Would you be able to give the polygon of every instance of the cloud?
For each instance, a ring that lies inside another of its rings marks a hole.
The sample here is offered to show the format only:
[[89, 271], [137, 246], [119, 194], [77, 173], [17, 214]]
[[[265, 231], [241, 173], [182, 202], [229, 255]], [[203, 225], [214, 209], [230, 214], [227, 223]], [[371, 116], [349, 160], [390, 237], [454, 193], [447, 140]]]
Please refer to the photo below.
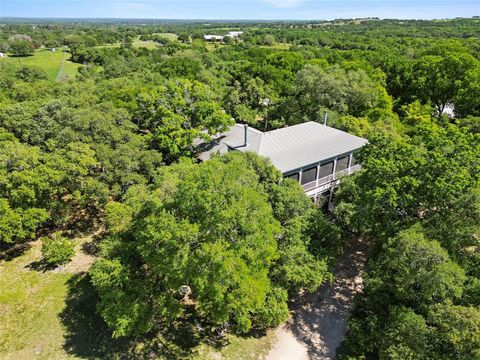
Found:
[[293, 8], [298, 6], [304, 2], [306, 1], [304, 0], [262, 0], [265, 2], [279, 8]]

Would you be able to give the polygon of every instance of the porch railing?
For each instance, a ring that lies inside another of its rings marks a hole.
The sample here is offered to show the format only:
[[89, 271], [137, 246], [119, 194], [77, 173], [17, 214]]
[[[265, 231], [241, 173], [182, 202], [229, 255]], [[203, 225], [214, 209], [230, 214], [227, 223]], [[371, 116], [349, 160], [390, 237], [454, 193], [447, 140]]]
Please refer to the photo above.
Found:
[[319, 187], [323, 186], [343, 176], [352, 174], [353, 173], [361, 169], [361, 166], [362, 165], [358, 164], [351, 167], [335, 173], [315, 180], [302, 185], [303, 189], [306, 191]]

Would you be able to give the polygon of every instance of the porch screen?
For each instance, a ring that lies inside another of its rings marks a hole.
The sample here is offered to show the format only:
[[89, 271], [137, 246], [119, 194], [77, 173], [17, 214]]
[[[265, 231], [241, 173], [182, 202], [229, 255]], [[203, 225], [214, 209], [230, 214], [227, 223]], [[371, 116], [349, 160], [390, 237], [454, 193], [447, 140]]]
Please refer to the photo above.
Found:
[[285, 176], [285, 178], [289, 178], [293, 179], [298, 182], [299, 178], [299, 174], [298, 172], [296, 173], [290, 174]]
[[332, 174], [333, 172], [334, 163], [335, 162], [331, 161], [324, 164], [321, 164], [318, 178], [320, 179]]
[[316, 180], [316, 170], [317, 170], [316, 166], [311, 168], [310, 168], [303, 171], [302, 174], [301, 183], [302, 185], [305, 184], [312, 182]]
[[338, 159], [337, 160], [336, 172], [339, 172], [348, 168], [349, 160], [349, 155], [342, 157]]

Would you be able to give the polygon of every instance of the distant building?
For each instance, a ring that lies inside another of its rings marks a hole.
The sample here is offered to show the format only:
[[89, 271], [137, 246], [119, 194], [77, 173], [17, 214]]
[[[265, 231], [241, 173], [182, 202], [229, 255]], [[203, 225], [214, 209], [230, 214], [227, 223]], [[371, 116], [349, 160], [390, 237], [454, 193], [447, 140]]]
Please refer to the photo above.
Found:
[[444, 108], [442, 114], [444, 114], [448, 116], [450, 118], [455, 118], [455, 112], [454, 105], [452, 104], [447, 104]]
[[243, 33], [242, 31], [229, 31], [225, 36], [221, 35], [204, 35], [204, 40], [209, 41], [223, 41], [225, 37], [229, 37], [234, 39], [238, 39]]
[[238, 38], [244, 33], [241, 31], [230, 31], [226, 36], [233, 38]]
[[0, 58], [6, 57], [6, 54], [2, 52], [0, 52]]
[[223, 41], [224, 37], [225, 36], [215, 35], [204, 35], [204, 39], [207, 41]]
[[338, 185], [342, 176], [348, 175], [360, 169], [360, 164], [355, 160], [354, 153], [366, 144], [367, 140], [327, 126], [312, 121], [266, 132], [260, 131], [241, 124], [235, 124], [226, 132], [219, 135], [210, 143], [198, 142], [198, 152], [197, 157], [202, 161], [207, 160], [214, 154], [221, 154], [230, 151], [251, 151], [270, 159], [273, 165], [282, 172], [285, 177], [292, 178], [299, 182], [308, 196], [315, 200], [320, 196], [327, 195]]

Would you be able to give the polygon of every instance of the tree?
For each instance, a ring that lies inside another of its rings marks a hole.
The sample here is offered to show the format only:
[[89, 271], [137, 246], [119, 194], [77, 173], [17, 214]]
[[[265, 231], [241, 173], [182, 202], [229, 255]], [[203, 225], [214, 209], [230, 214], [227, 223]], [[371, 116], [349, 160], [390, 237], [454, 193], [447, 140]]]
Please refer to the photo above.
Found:
[[404, 231], [384, 245], [381, 253], [377, 258], [374, 265], [370, 270], [365, 283], [366, 291], [377, 294], [383, 298], [379, 301], [386, 301], [386, 303], [401, 304], [415, 308], [421, 305], [445, 301], [447, 299], [459, 299], [462, 293], [465, 276], [463, 269], [455, 263], [451, 261], [447, 253], [438, 242], [426, 239], [418, 229], [413, 228]]
[[[378, 132], [370, 137], [369, 144], [362, 151], [360, 156], [364, 170], [353, 179], [346, 179], [337, 196], [338, 207], [335, 211], [339, 213], [344, 209], [351, 208], [353, 212], [348, 211], [352, 217], [344, 218], [350, 225], [363, 229], [376, 237], [385, 239], [395, 235], [399, 230], [407, 228], [418, 222], [426, 222], [431, 217], [440, 216], [448, 210], [457, 199], [476, 186], [479, 174], [479, 143], [477, 138], [467, 130], [452, 124], [439, 125], [429, 116], [413, 116], [411, 112], [404, 122], [417, 125], [408, 127], [407, 135], [401, 136]], [[351, 187], [348, 182], [354, 182]]]
[[17, 70], [16, 75], [18, 78], [24, 81], [29, 82], [34, 82], [40, 80], [44, 80], [48, 78], [47, 74], [42, 68], [35, 66], [22, 66]]
[[422, 101], [431, 103], [435, 108], [438, 114], [442, 114], [446, 106], [452, 103], [462, 87], [466, 74], [474, 67], [476, 60], [471, 55], [464, 53], [454, 54], [450, 53], [443, 56], [433, 55], [427, 55], [420, 58], [415, 64], [413, 69], [414, 87], [418, 96]]
[[477, 100], [480, 96], [480, 66], [477, 62], [477, 66], [470, 70], [466, 73], [461, 85], [458, 90], [454, 97], [453, 102], [455, 109], [455, 116], [457, 117], [464, 118], [470, 115], [475, 116], [480, 116], [480, 106]]
[[[375, 235], [376, 243], [365, 276], [364, 296], [359, 301], [355, 316], [350, 323], [350, 334], [345, 346], [345, 360], [350, 356], [386, 359], [403, 359], [462, 358], [458, 349], [463, 348], [466, 358], [475, 358], [478, 347], [475, 335], [470, 340], [460, 329], [473, 329], [475, 325], [462, 323], [459, 317], [440, 326], [446, 311], [433, 320], [431, 310], [448, 308], [451, 303], [478, 304], [479, 298], [478, 267], [479, 261], [475, 250], [478, 246], [478, 220], [480, 215], [478, 203], [478, 142], [469, 125], [461, 127], [432, 118], [430, 108], [417, 102], [403, 108], [405, 114], [399, 128], [404, 134], [371, 136], [369, 144], [361, 155], [363, 172], [343, 181], [337, 196], [335, 214], [346, 228]], [[447, 332], [455, 334], [447, 341], [444, 337]]]
[[202, 137], [207, 140], [210, 136], [226, 130], [233, 124], [232, 118], [226, 114], [216, 102], [212, 100], [214, 93], [209, 87], [196, 81], [182, 80], [184, 81], [166, 81], [164, 87], [154, 92], [141, 94], [137, 97], [137, 107], [135, 115], [136, 121], [142, 129], [147, 129], [153, 133], [152, 143], [155, 148], [162, 152], [166, 161], [170, 163], [184, 156], [188, 156], [192, 153], [194, 141], [197, 137]]
[[427, 319], [428, 324], [434, 328], [434, 333], [432, 337], [433, 343], [436, 348], [435, 358], [440, 359], [456, 359], [460, 360], [477, 359], [480, 357], [480, 333], [478, 330], [480, 326], [480, 310], [475, 307], [470, 307], [458, 306], [450, 304], [439, 304], [431, 307], [428, 312]]
[[75, 253], [74, 246], [74, 242], [63, 237], [59, 234], [53, 234], [52, 237], [42, 237], [42, 254], [43, 258], [48, 264], [53, 265], [59, 265], [63, 264], [67, 262], [72, 258]]
[[17, 34], [12, 36], [9, 39], [9, 48], [11, 52], [17, 56], [24, 56], [32, 54], [34, 50], [34, 48], [32, 40], [28, 35]]
[[179, 41], [183, 43], [189, 43], [190, 41], [190, 35], [186, 33], [180, 33], [177, 38], [178, 40]]
[[47, 212], [44, 209], [31, 207], [26, 209], [12, 209], [6, 199], [0, 197], [0, 241], [4, 243], [23, 242], [21, 241], [29, 240], [34, 236], [38, 228], [47, 220], [48, 216]]
[[379, 343], [379, 358], [393, 360], [426, 360], [434, 357], [431, 344], [432, 332], [424, 318], [410, 309], [402, 306], [396, 307], [390, 309], [389, 317], [385, 329], [382, 334], [378, 334]]
[[[194, 302], [196, 314], [205, 321], [219, 328], [228, 323], [235, 331], [246, 332], [253, 326], [262, 327], [275, 325], [287, 319], [287, 290], [303, 287], [314, 288], [327, 276], [326, 264], [307, 252], [308, 238], [299, 231], [298, 223], [302, 221], [301, 210], [273, 210], [269, 198], [269, 181], [281, 181], [278, 172], [270, 165], [250, 154], [232, 153], [227, 156], [215, 158], [199, 165], [182, 163], [163, 170], [157, 183], [157, 189], [147, 196], [138, 210], [131, 211], [131, 225], [118, 227], [121, 231], [110, 238], [105, 259], [96, 263], [91, 270], [92, 281], [101, 296], [99, 308], [101, 314], [114, 331], [115, 337], [145, 332], [156, 322], [168, 322], [182, 315], [185, 308], [179, 289], [184, 284], [191, 289], [190, 300]], [[302, 209], [308, 212], [312, 206], [297, 184], [287, 181], [285, 190], [271, 189], [271, 195], [283, 199], [281, 208], [285, 209], [289, 200], [297, 204], [303, 202]], [[291, 222], [291, 229], [283, 228], [280, 221]], [[117, 213], [126, 211], [116, 206], [113, 210]]]
[[354, 70], [346, 71], [338, 66], [332, 66], [326, 69], [317, 66], [307, 65], [304, 69], [298, 72], [294, 87], [294, 94], [286, 106], [291, 107], [291, 110], [285, 110], [290, 113], [290, 117], [295, 117], [297, 122], [304, 120], [323, 121], [324, 110], [329, 110], [335, 113], [352, 115], [358, 117], [367, 115], [368, 111], [377, 108], [391, 110], [391, 102], [384, 88], [376, 83], [362, 70]]
[[235, 39], [229, 36], [224, 36], [223, 41], [226, 45], [231, 45], [235, 43]]
[[275, 44], [276, 40], [274, 36], [270, 34], [268, 34], [264, 36], [262, 40], [262, 44], [269, 46], [271, 46]]

